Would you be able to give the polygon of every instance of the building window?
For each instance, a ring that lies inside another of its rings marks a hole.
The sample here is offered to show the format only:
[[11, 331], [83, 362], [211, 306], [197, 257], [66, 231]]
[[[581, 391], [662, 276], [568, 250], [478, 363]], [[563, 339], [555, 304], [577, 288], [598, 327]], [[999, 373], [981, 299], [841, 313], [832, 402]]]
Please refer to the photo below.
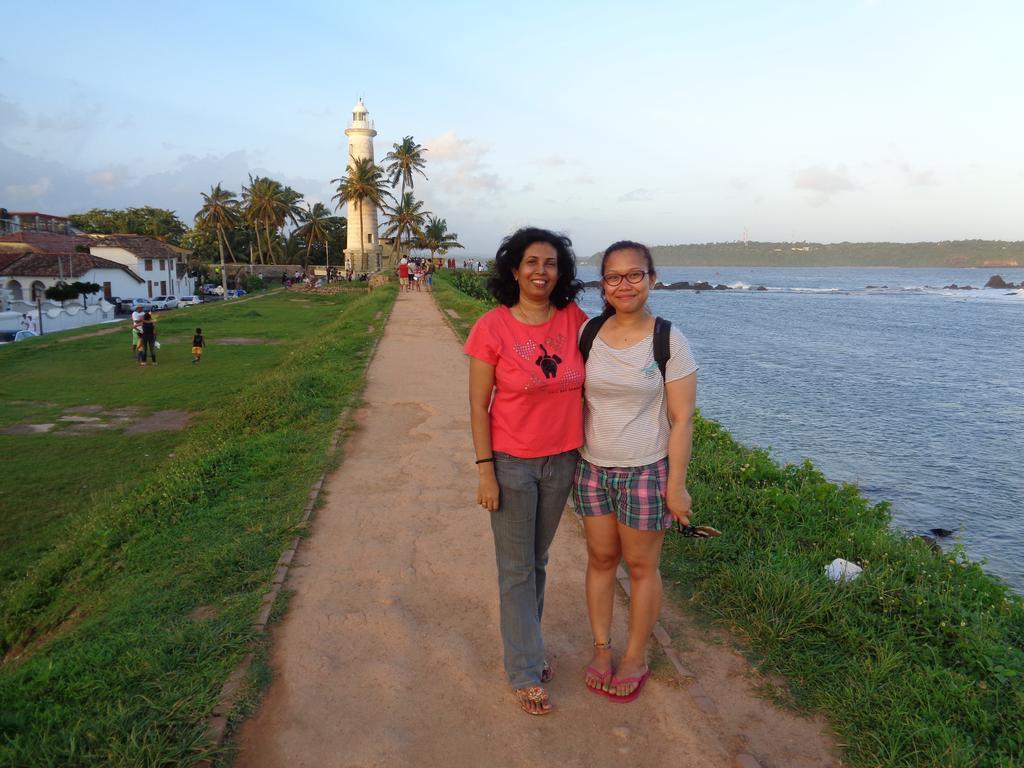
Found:
[[367, 234], [367, 241], [368, 243], [372, 243], [373, 242], [372, 238], [373, 238], [372, 234]]
[[16, 280], [10, 280], [7, 284], [7, 289], [9, 292], [11, 299], [15, 301], [21, 301], [23, 298], [22, 285]]
[[31, 287], [31, 297], [32, 303], [43, 299], [46, 287], [41, 281], [34, 281]]
[[146, 259], [144, 263], [144, 270], [149, 271], [153, 270], [153, 260], [151, 259]]
[[165, 271], [166, 268], [165, 259], [160, 259], [159, 262], [159, 268], [160, 272]]

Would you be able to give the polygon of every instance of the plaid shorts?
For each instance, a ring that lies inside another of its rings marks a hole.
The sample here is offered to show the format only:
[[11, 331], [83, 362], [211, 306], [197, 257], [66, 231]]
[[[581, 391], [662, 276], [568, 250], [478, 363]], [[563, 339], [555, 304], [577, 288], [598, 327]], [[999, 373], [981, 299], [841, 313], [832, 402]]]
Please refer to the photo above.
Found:
[[663, 490], [667, 482], [668, 462], [667, 457], [654, 463], [636, 467], [599, 467], [581, 458], [577, 465], [573, 492], [576, 509], [581, 516], [598, 516], [615, 513], [620, 524], [642, 531], [662, 531], [671, 527], [672, 517], [665, 502]]

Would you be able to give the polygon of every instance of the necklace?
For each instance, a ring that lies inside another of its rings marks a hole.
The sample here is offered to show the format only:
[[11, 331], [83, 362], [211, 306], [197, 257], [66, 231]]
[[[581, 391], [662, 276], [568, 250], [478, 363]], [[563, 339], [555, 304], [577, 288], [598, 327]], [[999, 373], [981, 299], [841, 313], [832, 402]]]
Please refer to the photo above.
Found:
[[525, 312], [520, 304], [518, 304], [510, 308], [510, 310], [515, 318], [529, 325], [540, 325], [546, 323], [551, 317], [553, 313], [553, 307], [549, 304], [545, 309], [542, 318], [532, 317]]

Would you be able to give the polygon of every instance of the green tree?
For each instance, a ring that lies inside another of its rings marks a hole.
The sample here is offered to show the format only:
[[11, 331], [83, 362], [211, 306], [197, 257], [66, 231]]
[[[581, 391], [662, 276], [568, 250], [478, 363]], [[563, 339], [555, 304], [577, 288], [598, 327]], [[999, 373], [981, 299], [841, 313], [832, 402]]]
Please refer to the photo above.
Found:
[[310, 253], [315, 244], [322, 243], [326, 250], [327, 259], [326, 264], [329, 268], [329, 248], [331, 229], [339, 226], [344, 218], [332, 215], [330, 209], [322, 203], [318, 202], [308, 207], [300, 214], [301, 225], [296, 229], [295, 234], [305, 240], [306, 248], [303, 266], [308, 266], [310, 259]]
[[220, 182], [208, 193], [202, 193], [204, 204], [195, 217], [196, 223], [199, 227], [215, 231], [219, 250], [221, 269], [221, 282], [226, 296], [227, 286], [224, 252], [226, 241], [225, 232], [230, 229], [234, 229], [240, 219], [239, 202], [233, 192], [222, 189]]
[[337, 185], [337, 192], [332, 199], [336, 200], [338, 208], [347, 203], [355, 206], [356, 219], [360, 224], [360, 238], [361, 260], [359, 271], [366, 271], [370, 268], [367, 263], [365, 251], [365, 235], [361, 228], [363, 206], [367, 204], [382, 208], [385, 200], [391, 197], [388, 191], [383, 169], [368, 158], [353, 159], [346, 175], [331, 181]]
[[387, 223], [385, 230], [385, 236], [394, 236], [400, 253], [403, 235], [407, 233], [410, 243], [414, 237], [421, 239], [424, 235], [423, 227], [430, 212], [422, 210], [423, 202], [415, 199], [412, 193], [408, 191], [393, 205], [386, 206], [385, 211]]
[[[390, 184], [392, 188], [400, 184], [399, 200], [404, 199], [406, 186], [414, 190], [414, 173], [419, 173], [423, 178], [427, 179], [423, 169], [425, 162], [423, 155], [427, 150], [413, 140], [413, 136], [405, 136], [401, 143], [395, 143], [392, 150], [385, 157], [386, 167]], [[401, 243], [396, 240], [396, 254], [400, 253]]]
[[[256, 231], [256, 242], [260, 263], [274, 263], [273, 245], [276, 239], [273, 235], [277, 233], [289, 220], [294, 224], [298, 223], [302, 210], [298, 203], [302, 200], [302, 195], [293, 189], [271, 178], [249, 175], [249, 187], [243, 187], [242, 196], [245, 221]], [[260, 231], [262, 227], [263, 241], [260, 240]]]
[[84, 213], [69, 215], [73, 226], [88, 234], [135, 234], [144, 235], [167, 242], [178, 245], [188, 229], [172, 210], [146, 206], [121, 209], [92, 209]]
[[430, 251], [432, 260], [437, 252], [443, 256], [452, 248], [463, 248], [464, 246], [458, 242], [458, 234], [447, 231], [447, 224], [445, 219], [432, 216], [429, 216], [427, 225], [424, 229], [420, 242], [420, 246]]

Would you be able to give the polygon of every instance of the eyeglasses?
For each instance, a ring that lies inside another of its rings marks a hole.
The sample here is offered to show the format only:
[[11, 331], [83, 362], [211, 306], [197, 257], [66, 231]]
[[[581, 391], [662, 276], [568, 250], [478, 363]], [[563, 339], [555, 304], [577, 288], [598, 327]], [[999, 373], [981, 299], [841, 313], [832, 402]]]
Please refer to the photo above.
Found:
[[624, 277], [628, 283], [635, 284], [639, 283], [650, 273], [647, 271], [635, 270], [637, 271], [631, 271], [625, 274], [611, 273], [602, 276], [602, 280], [609, 286], [613, 287], [619, 285], [622, 281]]

